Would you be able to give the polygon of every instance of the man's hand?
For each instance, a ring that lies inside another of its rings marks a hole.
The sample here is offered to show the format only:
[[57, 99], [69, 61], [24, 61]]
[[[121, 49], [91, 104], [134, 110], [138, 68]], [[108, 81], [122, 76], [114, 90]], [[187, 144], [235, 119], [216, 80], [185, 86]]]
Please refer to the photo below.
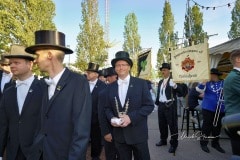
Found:
[[108, 142], [112, 142], [112, 136], [110, 132], [108, 135], [107, 133], [104, 137], [104, 139]]
[[128, 115], [123, 115], [120, 117], [122, 121], [122, 125], [121, 123], [120, 127], [127, 127], [131, 122], [131, 121]]

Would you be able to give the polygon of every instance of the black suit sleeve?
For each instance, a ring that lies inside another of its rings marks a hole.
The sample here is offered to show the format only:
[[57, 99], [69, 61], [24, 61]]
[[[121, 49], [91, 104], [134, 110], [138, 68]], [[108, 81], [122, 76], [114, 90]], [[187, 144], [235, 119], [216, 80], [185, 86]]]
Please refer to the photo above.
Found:
[[104, 136], [110, 133], [111, 132], [109, 128], [110, 126], [108, 125], [110, 125], [108, 121], [105, 113], [104, 106], [106, 103], [106, 90], [103, 91], [99, 93], [98, 108], [98, 117], [101, 130], [102, 135]]
[[73, 93], [74, 97], [72, 99], [73, 103], [72, 110], [73, 108], [73, 113], [72, 122], [74, 126], [74, 127], [71, 145], [69, 148], [69, 153], [68, 160], [83, 159], [85, 159], [85, 155], [87, 147], [89, 140], [90, 133], [91, 119], [92, 109], [91, 100], [91, 96], [90, 92], [89, 85], [86, 79], [82, 77], [81, 79], [76, 79], [78, 80], [74, 81], [80, 85], [75, 85], [75, 89], [73, 90], [74, 94]]
[[[132, 125], [136, 125], [149, 115], [153, 111], [154, 107], [153, 101], [151, 96], [150, 91], [148, 88], [147, 83], [145, 80], [143, 82], [141, 79], [139, 87], [142, 86], [142, 100], [140, 100], [140, 104], [139, 109], [137, 109], [133, 111], [128, 113], [129, 118], [130, 117]], [[137, 107], [136, 105], [135, 107]]]
[[6, 145], [7, 141], [8, 127], [8, 122], [7, 118], [6, 113], [4, 102], [4, 98], [5, 100], [4, 96], [3, 96], [0, 103], [0, 157], [3, 157], [3, 155]]

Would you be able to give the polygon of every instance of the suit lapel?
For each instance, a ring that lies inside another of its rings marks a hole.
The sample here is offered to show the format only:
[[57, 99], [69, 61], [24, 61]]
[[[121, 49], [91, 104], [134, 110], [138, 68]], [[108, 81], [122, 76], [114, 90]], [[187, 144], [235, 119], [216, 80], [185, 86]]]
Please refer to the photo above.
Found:
[[100, 81], [99, 83], [100, 80], [97, 80], [96, 84], [93, 89], [92, 91], [92, 95], [94, 95], [96, 91], [99, 86]]
[[125, 105], [126, 103], [131, 97], [131, 94], [132, 96], [134, 91], [135, 85], [135, 79], [132, 77], [130, 77], [129, 85], [128, 88], [125, 100], [125, 104], [124, 102]]
[[[3, 72], [4, 71], [0, 71], [0, 87], [1, 87]], [[2, 94], [1, 88], [0, 89], [0, 93], [1, 95], [0, 96], [2, 96], [3, 92]]]
[[[48, 96], [45, 97], [47, 97], [46, 101], [47, 99], [48, 103], [47, 101], [47, 107], [46, 112], [48, 112], [48, 109], [49, 111], [51, 105], [61, 91], [63, 90], [67, 83], [66, 84], [67, 80], [67, 79], [69, 76], [70, 71], [66, 68], [59, 81], [57, 85], [56, 86], [54, 94], [51, 98], [49, 101], [48, 99]], [[48, 95], [48, 93], [47, 91], [47, 95]]]
[[19, 110], [17, 98], [17, 89], [15, 86], [14, 88], [12, 96], [13, 94], [13, 104], [14, 102], [13, 106], [17, 106], [15, 108], [16, 115], [20, 116], [19, 115]]
[[[113, 87], [113, 91], [112, 95], [114, 96], [114, 101], [115, 105], [113, 106], [116, 106], [116, 103], [118, 103], [118, 107], [119, 105], [121, 109], [122, 107], [119, 96], [118, 89], [119, 89], [117, 81], [115, 83], [114, 81]], [[117, 99], [117, 102], [116, 101]]]
[[31, 101], [32, 97], [34, 94], [35, 91], [36, 93], [36, 85], [37, 81], [35, 78], [31, 85], [28, 91], [27, 95], [23, 104], [23, 106], [21, 114], [22, 115], [28, 106], [29, 102]]

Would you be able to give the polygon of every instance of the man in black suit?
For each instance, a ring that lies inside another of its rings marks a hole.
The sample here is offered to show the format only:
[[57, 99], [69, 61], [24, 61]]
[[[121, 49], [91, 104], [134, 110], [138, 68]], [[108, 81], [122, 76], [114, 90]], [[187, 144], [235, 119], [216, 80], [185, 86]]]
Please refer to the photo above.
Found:
[[150, 157], [148, 145], [148, 133], [147, 118], [150, 113], [152, 113], [154, 106], [149, 89], [145, 80], [137, 78], [130, 76], [130, 70], [133, 64], [132, 60], [129, 57], [129, 53], [124, 51], [120, 51], [115, 54], [115, 59], [112, 60], [111, 63], [115, 70], [118, 75], [118, 80], [109, 85], [107, 89], [107, 93], [105, 108], [105, 112], [108, 119], [113, 127], [113, 138], [121, 160], [132, 160], [132, 154], [134, 155], [134, 159], [141, 160], [150, 160]]
[[84, 76], [70, 71], [69, 69], [64, 67], [63, 62], [65, 54], [70, 54], [74, 52], [70, 49], [65, 47], [65, 36], [62, 32], [47, 30], [40, 30], [35, 32], [35, 45], [26, 48], [26, 51], [37, 55], [36, 62], [40, 70], [49, 73], [49, 79], [45, 79], [47, 84], [45, 84], [43, 99], [43, 106], [41, 118], [42, 118], [41, 125], [41, 130], [35, 140], [32, 150], [32, 154], [29, 160], [38, 160], [42, 154], [43, 160], [58, 160], [62, 159], [75, 160], [86, 160], [86, 153], [90, 135], [91, 117], [92, 108], [91, 105], [91, 97], [87, 80]]
[[[114, 144], [114, 139], [113, 141], [112, 133], [113, 127], [112, 127], [110, 122], [107, 119], [106, 115], [104, 111], [104, 107], [106, 103], [107, 89], [105, 89], [99, 93], [98, 108], [98, 114], [99, 122], [101, 130], [102, 137], [104, 138], [104, 144], [105, 154], [106, 160], [117, 160], [119, 159], [119, 155]], [[117, 74], [114, 69], [113, 67], [108, 67], [110, 68], [103, 69], [104, 77], [105, 77], [108, 84], [110, 84], [116, 81], [117, 79]]]
[[177, 113], [177, 98], [176, 96], [177, 92], [181, 93], [181, 89], [178, 85], [178, 84], [174, 83], [170, 75], [170, 64], [166, 63], [163, 63], [161, 69], [160, 67], [161, 74], [162, 72], [163, 79], [159, 81], [157, 95], [155, 104], [158, 105], [158, 119], [160, 134], [160, 142], [156, 143], [156, 146], [160, 146], [167, 145], [168, 131], [168, 126], [171, 134], [171, 138], [170, 143], [171, 145], [169, 149], [169, 153], [175, 153], [176, 149], [178, 145], [178, 123], [177, 118], [178, 120]]
[[1, 99], [3, 92], [5, 88], [5, 84], [9, 83], [10, 81], [11, 83], [12, 76], [12, 72], [11, 74], [9, 63], [9, 59], [5, 58], [3, 54], [1, 55], [0, 66], [0, 84], [1, 84], [0, 88], [1, 86], [0, 90], [1, 88], [0, 93], [0, 99]]
[[100, 126], [98, 118], [98, 108], [99, 92], [105, 89], [106, 88], [106, 84], [102, 81], [98, 79], [99, 74], [98, 71], [99, 65], [94, 63], [90, 62], [86, 71], [86, 75], [89, 82], [89, 85], [92, 98], [92, 110], [91, 129], [90, 137], [91, 139], [91, 154], [92, 160], [99, 160], [100, 158], [99, 159], [102, 149], [102, 139]]
[[26, 160], [26, 158], [29, 154], [30, 147], [33, 142], [34, 136], [39, 126], [40, 122], [40, 116], [42, 100], [42, 86], [39, 80], [35, 78], [32, 72], [32, 68], [33, 64], [34, 56], [25, 52], [25, 47], [17, 45], [12, 45], [10, 54], [5, 56], [10, 59], [9, 62], [10, 66], [13, 76], [17, 78], [16, 82], [16, 86], [10, 86], [3, 94], [0, 106], [0, 156], [1, 158], [6, 147], [6, 160]]

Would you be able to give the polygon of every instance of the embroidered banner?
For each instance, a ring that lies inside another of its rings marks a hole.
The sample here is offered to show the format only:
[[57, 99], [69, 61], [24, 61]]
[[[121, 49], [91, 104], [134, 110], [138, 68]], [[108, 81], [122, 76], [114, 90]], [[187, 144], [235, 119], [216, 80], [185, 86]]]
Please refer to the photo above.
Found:
[[172, 75], [174, 82], [198, 82], [206, 80], [209, 80], [210, 71], [209, 66], [209, 56], [208, 43], [207, 42], [196, 45], [171, 51], [171, 61]]
[[138, 56], [138, 77], [144, 79], [149, 79], [151, 75], [151, 49], [147, 49], [147, 50], [143, 52], [143, 53]]

